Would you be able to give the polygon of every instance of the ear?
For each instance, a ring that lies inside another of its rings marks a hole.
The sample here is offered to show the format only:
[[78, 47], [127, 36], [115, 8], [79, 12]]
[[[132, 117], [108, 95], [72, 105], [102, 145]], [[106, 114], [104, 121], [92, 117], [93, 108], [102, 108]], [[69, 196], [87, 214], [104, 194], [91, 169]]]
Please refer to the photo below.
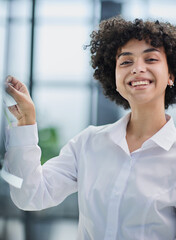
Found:
[[175, 76], [174, 75], [170, 73], [169, 76], [168, 85], [172, 86], [173, 85], [174, 85]]

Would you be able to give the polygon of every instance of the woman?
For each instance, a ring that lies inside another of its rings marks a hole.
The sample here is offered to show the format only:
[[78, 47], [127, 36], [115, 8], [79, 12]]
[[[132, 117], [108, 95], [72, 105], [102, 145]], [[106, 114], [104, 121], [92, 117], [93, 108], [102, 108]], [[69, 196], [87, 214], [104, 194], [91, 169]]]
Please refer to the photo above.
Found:
[[126, 109], [131, 107], [131, 112], [115, 123], [98, 127], [90, 126], [73, 139], [61, 150], [60, 155], [48, 161], [42, 167], [40, 163], [40, 150], [37, 145], [38, 139], [34, 105], [24, 84], [12, 77], [7, 81], [7, 92], [16, 99], [17, 105], [9, 109], [16, 117], [19, 125], [9, 130], [7, 138], [6, 170], [24, 179], [21, 190], [10, 187], [12, 199], [17, 206], [25, 210], [38, 210], [56, 205], [63, 201], [69, 194], [78, 191], [79, 209], [79, 216], [78, 239], [83, 240], [115, 239], [122, 240], [146, 239], [159, 240], [173, 240], [176, 236], [176, 216], [175, 212], [176, 200], [176, 131], [172, 117], [165, 114], [165, 110], [172, 104], [176, 103], [176, 91], [174, 85], [176, 73], [176, 28], [170, 24], [149, 21], [145, 22], [137, 19], [133, 22], [126, 21], [118, 16], [101, 22], [98, 30], [91, 34], [92, 39], [90, 44], [92, 56], [92, 65], [95, 70], [94, 77], [102, 83], [105, 95]]

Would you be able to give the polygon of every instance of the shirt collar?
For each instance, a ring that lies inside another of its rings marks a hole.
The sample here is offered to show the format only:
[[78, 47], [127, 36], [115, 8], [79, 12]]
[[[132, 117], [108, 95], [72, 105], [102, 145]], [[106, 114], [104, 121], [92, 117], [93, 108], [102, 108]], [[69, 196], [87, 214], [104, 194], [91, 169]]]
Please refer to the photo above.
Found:
[[[149, 142], [153, 142], [162, 148], [168, 151], [176, 141], [176, 130], [173, 119], [168, 115], [166, 113], [166, 118], [167, 122], [166, 123], [160, 130], [144, 143], [144, 146], [148, 144]], [[127, 147], [126, 138], [126, 129], [131, 113], [129, 113], [116, 122], [112, 124], [107, 125], [106, 127], [100, 130], [100, 132], [107, 132], [110, 137], [112, 141], [127, 151], [128, 145]]]
[[130, 118], [131, 113], [129, 113], [116, 122], [112, 124], [107, 125], [102, 128], [101, 129], [98, 133], [103, 133], [108, 134], [108, 135], [113, 142], [117, 145], [121, 147], [125, 152], [129, 154], [129, 149], [126, 140], [126, 129], [128, 122]]
[[167, 151], [171, 148], [174, 143], [175, 141], [176, 143], [176, 129], [174, 123], [173, 118], [166, 114], [166, 118], [167, 122], [157, 133], [153, 135], [150, 139], [151, 140], [161, 147]]

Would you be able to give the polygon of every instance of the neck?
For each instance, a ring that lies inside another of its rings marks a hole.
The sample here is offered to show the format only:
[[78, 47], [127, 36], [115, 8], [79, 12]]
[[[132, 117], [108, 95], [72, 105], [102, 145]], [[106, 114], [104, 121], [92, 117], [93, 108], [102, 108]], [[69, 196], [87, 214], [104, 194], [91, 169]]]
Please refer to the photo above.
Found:
[[135, 137], [139, 139], [140, 138], [144, 138], [146, 139], [151, 137], [152, 136], [164, 126], [166, 122], [165, 111], [164, 106], [158, 105], [160, 106], [156, 106], [155, 105], [151, 106], [140, 106], [133, 108], [132, 106], [131, 110], [132, 108], [131, 116], [129, 122], [127, 126], [127, 134]]

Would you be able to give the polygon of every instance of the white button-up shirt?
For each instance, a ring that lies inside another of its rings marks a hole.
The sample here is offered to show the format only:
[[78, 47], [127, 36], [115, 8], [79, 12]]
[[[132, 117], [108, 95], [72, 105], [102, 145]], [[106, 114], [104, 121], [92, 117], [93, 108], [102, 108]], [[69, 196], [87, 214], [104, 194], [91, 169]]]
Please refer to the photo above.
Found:
[[176, 204], [176, 130], [172, 119], [167, 116], [168, 120], [166, 124], [153, 136], [142, 144], [141, 148], [130, 154], [126, 140], [126, 128], [130, 114], [129, 114], [113, 124], [98, 127], [90, 126], [70, 141], [61, 151], [60, 155], [48, 161], [42, 167], [40, 163], [41, 150], [37, 145], [38, 140], [37, 129], [36, 125], [17, 127], [12, 128], [8, 133], [7, 142], [7, 150], [5, 167], [11, 173], [24, 179], [22, 187], [20, 190], [12, 186], [10, 188], [12, 199], [17, 206], [25, 210], [38, 210], [54, 206], [60, 203], [71, 193], [78, 191], [79, 209], [78, 240], [173, 240], [176, 236], [176, 214], [175, 210]]

